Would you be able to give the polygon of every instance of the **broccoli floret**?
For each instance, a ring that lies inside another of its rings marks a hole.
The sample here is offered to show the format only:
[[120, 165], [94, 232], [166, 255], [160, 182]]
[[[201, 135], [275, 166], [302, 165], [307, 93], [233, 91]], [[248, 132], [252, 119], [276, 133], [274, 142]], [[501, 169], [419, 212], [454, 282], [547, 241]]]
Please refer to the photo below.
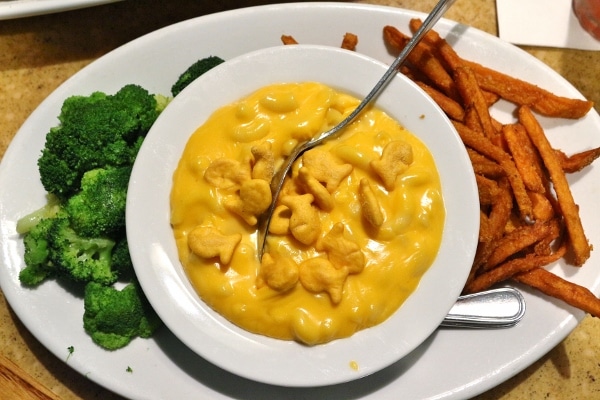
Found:
[[49, 244], [48, 233], [54, 222], [54, 218], [45, 218], [37, 221], [35, 225], [31, 227], [24, 237], [24, 259], [26, 267], [20, 271], [19, 278], [22, 283], [27, 286], [36, 286], [46, 279], [54, 275], [55, 269], [49, 259]]
[[224, 60], [216, 56], [211, 56], [204, 58], [197, 61], [188, 67], [186, 71], [181, 74], [175, 84], [172, 86], [171, 91], [173, 97], [177, 96], [181, 91], [197, 78], [209, 70], [220, 64], [224, 62]]
[[164, 96], [154, 96], [145, 89], [136, 85], [127, 85], [112, 96], [98, 91], [88, 96], [72, 96], [64, 101], [59, 118], [60, 124], [48, 131], [44, 148], [38, 162], [41, 181], [46, 191], [64, 199], [69, 197], [79, 189], [81, 177], [89, 170], [111, 166], [132, 165], [143, 140], [149, 129], [165, 106]]
[[68, 215], [55, 218], [48, 231], [49, 247], [49, 259], [62, 275], [74, 281], [83, 282], [94, 281], [108, 286], [118, 280], [118, 272], [113, 269], [111, 264], [112, 250], [116, 242], [109, 238], [96, 237], [92, 238], [83, 237], [77, 234], [70, 225]]
[[112, 267], [119, 275], [119, 279], [124, 280], [130, 280], [135, 278], [135, 274], [134, 269], [129, 250], [128, 243], [126, 236], [125, 236], [118, 241], [113, 249], [111, 261]]
[[95, 169], [85, 173], [81, 180], [81, 191], [69, 198], [65, 205], [65, 211], [69, 216], [71, 225], [77, 234], [86, 237], [99, 237], [110, 236], [123, 230], [125, 226], [125, 216], [127, 189], [131, 171], [131, 166], [113, 167]]
[[105, 286], [91, 281], [85, 286], [84, 303], [84, 328], [95, 343], [106, 349], [113, 350], [126, 346], [134, 338], [138, 336], [146, 338], [151, 336], [162, 323], [150, 305], [137, 283], [133, 282], [119, 290], [112, 286]]

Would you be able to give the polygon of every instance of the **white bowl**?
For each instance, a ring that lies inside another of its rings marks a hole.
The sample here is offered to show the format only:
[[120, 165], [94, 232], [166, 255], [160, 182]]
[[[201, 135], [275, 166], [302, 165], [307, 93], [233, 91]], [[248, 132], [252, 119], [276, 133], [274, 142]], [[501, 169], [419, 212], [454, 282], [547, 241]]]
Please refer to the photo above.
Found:
[[[423, 277], [417, 289], [393, 315], [381, 324], [358, 332], [349, 338], [311, 347], [250, 333], [234, 325], [212, 310], [199, 298], [181, 266], [169, 220], [172, 176], [188, 138], [217, 108], [239, 99], [261, 87], [278, 82], [317, 81], [358, 97], [364, 97], [387, 69], [386, 65], [354, 52], [323, 46], [295, 45], [264, 49], [229, 60], [205, 74], [178, 95], [157, 120], [144, 142], [133, 169], [127, 199], [127, 233], [135, 270], [145, 294], [168, 328], [193, 351], [221, 368], [248, 379], [275, 385], [303, 387], [337, 384], [369, 375], [399, 360], [420, 345], [439, 325], [461, 292], [474, 257], [479, 227], [479, 204], [473, 170], [463, 145], [452, 125], [436, 104], [414, 84], [399, 74], [376, 100], [377, 107], [385, 111], [422, 140], [432, 153], [440, 173], [446, 216], [442, 242], [436, 260]], [[360, 368], [350, 368], [353, 360]]]

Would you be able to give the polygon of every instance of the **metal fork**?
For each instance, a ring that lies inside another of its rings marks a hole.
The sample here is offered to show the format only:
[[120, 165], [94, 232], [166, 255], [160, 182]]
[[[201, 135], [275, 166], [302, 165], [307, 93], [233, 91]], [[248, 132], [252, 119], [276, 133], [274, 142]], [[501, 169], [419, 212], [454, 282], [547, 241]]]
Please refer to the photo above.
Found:
[[257, 254], [261, 261], [264, 250], [269, 227], [282, 186], [286, 176], [295, 160], [306, 151], [337, 135], [340, 131], [353, 121], [361, 112], [387, 85], [396, 75], [398, 67], [404, 62], [409, 54], [425, 35], [435, 24], [456, 0], [440, 0], [422, 24], [385, 73], [361, 102], [345, 119], [331, 129], [308, 141], [298, 145], [286, 159], [281, 167], [273, 177], [270, 184], [272, 196], [272, 201], [270, 206], [265, 213], [259, 217], [257, 233]]

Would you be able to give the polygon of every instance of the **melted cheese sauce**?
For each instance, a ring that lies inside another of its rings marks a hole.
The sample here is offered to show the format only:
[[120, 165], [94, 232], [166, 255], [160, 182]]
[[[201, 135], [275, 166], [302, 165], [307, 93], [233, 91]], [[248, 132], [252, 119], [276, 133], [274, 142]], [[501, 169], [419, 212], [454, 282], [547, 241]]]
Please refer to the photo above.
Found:
[[[413, 291], [435, 258], [441, 242], [445, 213], [438, 173], [432, 156], [422, 142], [384, 113], [376, 109], [368, 109], [339, 137], [319, 147], [332, 154], [338, 164], [352, 164], [352, 172], [342, 180], [332, 195], [334, 206], [330, 212], [319, 211], [320, 226], [319, 237], [326, 235], [337, 222], [345, 226], [345, 235], [358, 245], [364, 255], [364, 268], [358, 273], [347, 274], [340, 299], [336, 304], [328, 292], [309, 291], [298, 282], [285, 292], [257, 282], [261, 267], [256, 255], [256, 228], [223, 206], [231, 192], [216, 188], [204, 179], [204, 172], [215, 159], [224, 158], [247, 162], [251, 147], [269, 141], [276, 159], [280, 161], [295, 144], [326, 130], [338, 122], [358, 104], [358, 100], [318, 83], [268, 85], [236, 103], [220, 108], [190, 137], [174, 175], [171, 197], [171, 221], [181, 261], [190, 280], [203, 301], [230, 321], [248, 331], [272, 337], [314, 345], [349, 336], [358, 331], [381, 323], [397, 310]], [[188, 235], [197, 226], [212, 226], [224, 235], [242, 235], [228, 264], [221, 263], [218, 257], [200, 257], [190, 250]], [[393, 140], [405, 141], [412, 148], [413, 162], [396, 180], [394, 190], [387, 190], [370, 166], [371, 161], [379, 159], [385, 146]], [[299, 264], [310, 258], [327, 256], [310, 245], [303, 245], [289, 235], [270, 235], [267, 242], [268, 251], [275, 259], [290, 259]], [[358, 192], [359, 181], [368, 178], [384, 217], [382, 226], [376, 227], [365, 221]]]

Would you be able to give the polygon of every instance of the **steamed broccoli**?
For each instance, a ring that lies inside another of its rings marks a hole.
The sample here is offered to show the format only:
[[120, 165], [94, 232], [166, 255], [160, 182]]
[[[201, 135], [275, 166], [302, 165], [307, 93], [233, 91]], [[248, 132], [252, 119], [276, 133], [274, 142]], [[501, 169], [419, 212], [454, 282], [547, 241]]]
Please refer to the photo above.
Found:
[[48, 232], [53, 222], [52, 219], [60, 212], [61, 208], [60, 201], [54, 195], [48, 195], [47, 203], [41, 208], [19, 219], [17, 223], [16, 229], [19, 234], [24, 235], [24, 259], [26, 266], [20, 273], [19, 278], [22, 283], [27, 286], [35, 286], [53, 275], [55, 271], [49, 260], [49, 247]]
[[83, 237], [77, 234], [71, 226], [67, 215], [62, 209], [55, 216], [42, 219], [24, 235], [24, 259], [26, 266], [20, 273], [20, 281], [27, 286], [36, 286], [48, 278], [55, 277], [65, 278], [71, 281], [80, 282], [95, 281], [107, 285], [116, 282], [120, 275], [120, 270], [112, 267], [112, 250], [115, 245], [115, 240], [105, 237]]
[[95, 343], [109, 350], [114, 350], [126, 346], [134, 338], [138, 336], [146, 338], [151, 336], [162, 323], [150, 306], [146, 298], [135, 281], [119, 290], [111, 286], [106, 286], [93, 282], [88, 283], [85, 288], [84, 301], [84, 328]]
[[[86, 313], [83, 323], [95, 342], [105, 347], [114, 349], [126, 344], [135, 336], [147, 337], [161, 323], [136, 284], [129, 283], [126, 290], [117, 291], [113, 286], [118, 280], [125, 284], [135, 279], [125, 232], [125, 209], [128, 184], [135, 157], [148, 131], [170, 99], [160, 95], [153, 95], [137, 85], [127, 85], [113, 95], [96, 92], [88, 96], [74, 96], [65, 100], [59, 118], [59, 125], [51, 129], [46, 138], [46, 143], [38, 162], [41, 181], [48, 193], [48, 201], [45, 206], [20, 219], [17, 224], [17, 232], [23, 235], [25, 268], [20, 272], [20, 281], [27, 286], [37, 286], [47, 279], [67, 280], [86, 288], [85, 293]], [[134, 330], [122, 329], [132, 321], [136, 322]], [[121, 336], [121, 340], [114, 340], [114, 335]]]
[[95, 169], [85, 172], [81, 180], [81, 190], [70, 198], [65, 204], [65, 211], [69, 216], [71, 225], [77, 234], [87, 237], [102, 237], [118, 233], [125, 228], [125, 214], [127, 190], [131, 169], [130, 165], [119, 167], [112, 167]]
[[111, 261], [113, 269], [118, 273], [120, 280], [132, 280], [135, 276], [133, 264], [130, 256], [128, 244], [126, 236], [118, 241], [113, 249]]
[[68, 198], [80, 188], [80, 181], [84, 173], [90, 170], [103, 167], [132, 165], [143, 140], [148, 131], [166, 104], [164, 98], [153, 95], [138, 85], [126, 85], [112, 96], [98, 91], [88, 96], [72, 96], [64, 101], [59, 118], [60, 124], [49, 131], [46, 136], [46, 143], [38, 162], [41, 181], [46, 191], [62, 198]]
[[20, 271], [19, 278], [22, 283], [27, 286], [36, 286], [46, 279], [53, 276], [55, 272], [52, 264], [49, 259], [50, 248], [49, 241], [49, 231], [54, 221], [54, 218], [44, 218], [37, 221], [36, 225], [31, 227], [24, 237], [24, 246], [25, 248], [24, 259], [26, 267]]
[[194, 63], [185, 71], [181, 74], [175, 84], [171, 87], [171, 92], [174, 97], [178, 95], [181, 91], [197, 78], [209, 70], [220, 64], [224, 62], [224, 60], [216, 56], [210, 56], [199, 60]]
[[112, 250], [115, 244], [115, 240], [105, 237], [83, 237], [77, 234], [70, 224], [69, 217], [55, 217], [48, 231], [49, 249], [49, 260], [62, 275], [73, 281], [80, 282], [87, 282], [92, 281], [107, 285], [117, 282], [118, 276], [117, 271], [113, 270], [111, 262]]
[[[85, 312], [83, 318], [85, 330], [98, 345], [112, 350], [125, 346], [136, 336], [149, 337], [161, 323], [136, 282], [125, 231], [125, 208], [128, 183], [132, 167], [143, 140], [158, 116], [170, 102], [170, 97], [150, 94], [145, 88], [132, 84], [123, 87], [113, 95], [97, 92], [87, 96], [73, 96], [66, 99], [61, 109], [58, 126], [51, 128], [46, 136], [45, 146], [38, 160], [38, 168], [42, 184], [48, 193], [48, 202], [44, 207], [20, 219], [17, 224], [17, 232], [23, 235], [25, 268], [20, 272], [20, 281], [27, 286], [37, 286], [48, 278], [63, 279], [80, 284], [84, 291]], [[198, 76], [223, 61], [217, 57], [209, 57], [196, 63], [181, 75], [173, 90], [177, 93]], [[127, 286], [120, 291], [115, 288], [116, 281]]]

